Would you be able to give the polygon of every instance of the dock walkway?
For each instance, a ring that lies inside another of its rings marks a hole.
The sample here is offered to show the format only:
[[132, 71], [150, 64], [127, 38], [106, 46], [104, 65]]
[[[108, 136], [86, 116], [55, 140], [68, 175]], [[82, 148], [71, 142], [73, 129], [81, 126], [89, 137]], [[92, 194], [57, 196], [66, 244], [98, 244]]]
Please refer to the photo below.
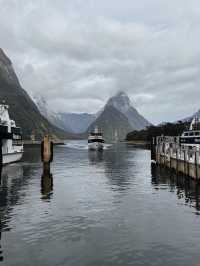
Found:
[[184, 147], [180, 145], [179, 137], [171, 137], [161, 136], [153, 140], [151, 151], [152, 151], [152, 160], [154, 160], [157, 164], [162, 165], [169, 168], [174, 169], [177, 173], [181, 173], [194, 179], [199, 180], [200, 180], [200, 151], [195, 148], [188, 147]]

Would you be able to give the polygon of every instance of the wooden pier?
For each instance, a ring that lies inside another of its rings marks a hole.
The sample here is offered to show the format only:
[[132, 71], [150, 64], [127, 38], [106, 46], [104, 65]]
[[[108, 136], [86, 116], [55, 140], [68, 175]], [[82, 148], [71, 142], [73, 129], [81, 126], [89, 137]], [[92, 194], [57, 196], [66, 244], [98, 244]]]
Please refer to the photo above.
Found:
[[157, 163], [157, 164], [174, 170], [177, 174], [180, 173], [193, 179], [200, 181], [200, 151], [195, 148], [192, 148], [188, 146], [181, 146], [180, 144], [179, 137], [170, 137], [162, 136], [153, 139], [151, 149], [151, 159]]

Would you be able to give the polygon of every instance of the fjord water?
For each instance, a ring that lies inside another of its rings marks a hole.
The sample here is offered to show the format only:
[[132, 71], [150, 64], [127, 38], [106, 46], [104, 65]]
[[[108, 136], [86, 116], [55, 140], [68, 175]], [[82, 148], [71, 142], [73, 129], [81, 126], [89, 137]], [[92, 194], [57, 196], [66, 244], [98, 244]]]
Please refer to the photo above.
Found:
[[0, 256], [0, 265], [43, 265], [91, 266], [124, 265], [163, 265], [193, 265], [199, 265], [200, 257], [200, 223], [199, 188], [189, 181], [157, 168], [151, 168], [150, 151], [125, 144], [117, 144], [110, 146], [102, 153], [88, 151], [85, 142], [74, 141], [55, 148], [54, 159], [52, 166], [52, 177], [41, 180], [42, 172], [39, 148], [27, 148], [22, 162], [4, 167], [2, 173], [0, 192], [0, 223], [1, 227]]

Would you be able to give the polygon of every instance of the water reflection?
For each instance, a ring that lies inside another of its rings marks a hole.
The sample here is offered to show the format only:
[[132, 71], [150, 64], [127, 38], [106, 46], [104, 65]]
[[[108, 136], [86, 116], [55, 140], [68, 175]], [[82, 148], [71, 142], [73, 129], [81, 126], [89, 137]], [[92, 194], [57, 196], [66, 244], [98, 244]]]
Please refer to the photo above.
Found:
[[101, 163], [103, 161], [104, 157], [104, 151], [100, 151], [88, 150], [88, 155], [89, 161], [91, 165], [95, 165]]
[[43, 173], [41, 177], [41, 189], [42, 199], [45, 200], [50, 200], [53, 194], [53, 176], [50, 171], [50, 165], [47, 169], [44, 165], [43, 172]]
[[[0, 262], [2, 262], [4, 258], [3, 256], [3, 252], [1, 243], [2, 235], [2, 223], [1, 212], [0, 214]], [[0, 166], [0, 185], [1, 185], [2, 171], [2, 163]]]
[[113, 147], [113, 149], [107, 151], [104, 162], [105, 171], [105, 175], [110, 183], [113, 190], [121, 191], [121, 192], [130, 188], [130, 183], [131, 185], [130, 179], [133, 174], [130, 163], [127, 159], [129, 152], [124, 144], [118, 144]]
[[[0, 261], [1, 263], [4, 259], [3, 255], [3, 251], [1, 243], [2, 235], [1, 230], [0, 233]], [[0, 231], [1, 229], [1, 224], [0, 226]]]
[[190, 206], [195, 208], [197, 212], [195, 213], [200, 216], [200, 184], [199, 184], [190, 178], [180, 175], [176, 175], [176, 173], [167, 169], [160, 167], [154, 164], [153, 163], [151, 167], [152, 173], [152, 184], [153, 186], [156, 190], [169, 188], [170, 192], [176, 192], [178, 200], [179, 199], [184, 199], [186, 205]]
[[0, 186], [1, 184], [2, 172], [2, 165], [0, 163]]
[[14, 205], [16, 205], [19, 200], [20, 196], [21, 179], [23, 175], [23, 170], [21, 166], [22, 165], [13, 164], [15, 165], [6, 166], [0, 169], [0, 177], [1, 181], [0, 192], [0, 200], [1, 198], [0, 205], [0, 261], [1, 263], [4, 259], [3, 254], [3, 249], [1, 243], [2, 235], [4, 231], [10, 231], [11, 229], [9, 225], [9, 221], [11, 220], [11, 213]]
[[34, 168], [32, 168], [28, 165], [21, 163], [16, 163], [18, 164], [13, 164], [2, 167], [1, 172], [0, 196], [0, 252], [0, 263], [4, 260], [2, 247], [1, 243], [2, 235], [6, 232], [11, 231], [12, 227], [10, 223], [13, 218], [13, 211], [15, 206], [23, 203], [23, 199], [26, 195], [26, 193], [22, 193], [22, 190], [29, 185], [31, 179], [34, 175]]
[[105, 174], [110, 184], [111, 189], [117, 191], [123, 191], [129, 189], [130, 185], [130, 179], [133, 174], [131, 170], [130, 162], [127, 159], [129, 155], [129, 151], [127, 149], [126, 144], [118, 144], [114, 145], [110, 148], [102, 152], [94, 151], [88, 151], [88, 156], [90, 164], [94, 166], [100, 167], [100, 165], [104, 168]]

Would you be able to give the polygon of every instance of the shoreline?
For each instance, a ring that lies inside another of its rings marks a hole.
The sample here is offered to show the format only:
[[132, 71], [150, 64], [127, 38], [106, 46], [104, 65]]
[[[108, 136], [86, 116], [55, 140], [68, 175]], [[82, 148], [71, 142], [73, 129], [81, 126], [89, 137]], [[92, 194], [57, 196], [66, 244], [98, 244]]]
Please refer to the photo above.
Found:
[[[43, 141], [38, 141], [24, 140], [23, 143], [24, 146], [37, 146], [41, 145], [41, 142]], [[53, 141], [53, 144], [56, 145], [63, 145], [66, 143], [64, 141], [60, 140], [58, 141]]]
[[145, 147], [149, 149], [150, 149], [151, 143], [150, 141], [145, 141], [137, 140], [127, 141], [128, 140], [122, 142], [124, 143], [133, 145], [137, 147]]

